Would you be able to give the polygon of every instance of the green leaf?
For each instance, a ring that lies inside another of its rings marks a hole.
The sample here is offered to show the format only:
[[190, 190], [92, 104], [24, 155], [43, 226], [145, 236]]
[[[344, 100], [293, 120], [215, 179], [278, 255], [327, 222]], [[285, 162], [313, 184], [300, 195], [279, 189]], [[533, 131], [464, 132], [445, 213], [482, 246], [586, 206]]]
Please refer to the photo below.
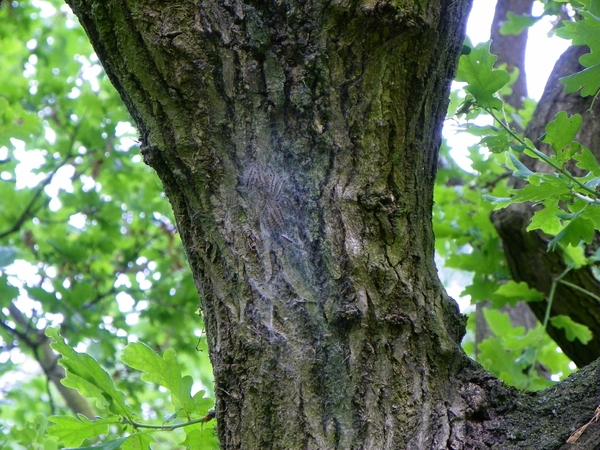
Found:
[[109, 441], [98, 445], [85, 447], [66, 448], [62, 450], [115, 450], [121, 447], [121, 445], [129, 438], [127, 437], [122, 438], [115, 440]]
[[513, 176], [520, 179], [526, 179], [535, 173], [530, 170], [513, 154], [509, 152], [508, 156], [514, 165], [517, 170], [513, 171]]
[[582, 240], [588, 244], [592, 242], [594, 234], [594, 224], [592, 221], [578, 215], [567, 224], [548, 244], [548, 249], [551, 251], [555, 250], [559, 243], [564, 246], [568, 245], [577, 246]]
[[581, 217], [588, 219], [592, 222], [595, 230], [600, 230], [600, 207], [597, 205], [586, 205], [584, 209], [583, 209], [581, 213]]
[[462, 55], [459, 61], [459, 65], [456, 77], [456, 81], [466, 82], [467, 84], [464, 89], [472, 95], [479, 106], [486, 108], [501, 109], [503, 102], [494, 96], [498, 91], [508, 83], [510, 79], [510, 75], [504, 70], [493, 69], [497, 56], [490, 54], [490, 45], [491, 41], [477, 45], [468, 55]]
[[211, 426], [206, 426], [203, 428], [197, 428], [187, 432], [185, 441], [180, 444], [183, 445], [190, 450], [213, 450], [218, 447], [218, 441], [215, 435], [214, 428]]
[[568, 93], [573, 93], [581, 90], [580, 95], [583, 97], [595, 95], [600, 88], [600, 65], [595, 65], [594, 67], [587, 68], [580, 72], [566, 77], [561, 78], [561, 82], [565, 85], [565, 91]]
[[582, 146], [579, 151], [573, 157], [574, 160], [578, 161], [577, 166], [582, 169], [587, 170], [597, 177], [600, 177], [600, 166], [597, 161], [593, 153], [588, 149]]
[[517, 144], [511, 143], [510, 146], [511, 150], [512, 150], [518, 153], [522, 153], [524, 151], [528, 148], [526, 145], [521, 144]]
[[482, 126], [472, 123], [468, 123], [461, 127], [463, 131], [470, 134], [474, 136], [480, 136], [478, 137], [485, 136], [494, 135], [498, 134], [499, 130], [498, 128], [491, 125]]
[[98, 399], [95, 404], [102, 409], [107, 408], [113, 413], [126, 417], [133, 421], [133, 412], [129, 406], [125, 403], [125, 398], [124, 394], [116, 389], [112, 379], [105, 370], [101, 368], [97, 361], [89, 355], [75, 352], [64, 340], [58, 333], [58, 328], [46, 328], [46, 335], [57, 341], [50, 346], [64, 357], [58, 361], [67, 371], [67, 376], [61, 381], [65, 386], [77, 389], [84, 396]]
[[461, 296], [467, 296], [467, 295], [471, 297], [471, 303], [475, 303], [483, 301], [489, 301], [494, 295], [494, 294], [498, 288], [498, 284], [492, 280], [475, 280], [472, 284], [468, 286], [461, 292]]
[[546, 126], [546, 132], [543, 141], [551, 145], [558, 158], [562, 160], [562, 153], [565, 148], [572, 145], [573, 141], [581, 126], [582, 122], [582, 116], [577, 113], [570, 117], [565, 111], [561, 111], [555, 115], [555, 119]]
[[565, 315], [560, 315], [550, 318], [550, 321], [554, 327], [564, 330], [567, 340], [571, 341], [578, 340], [585, 345], [593, 338], [592, 334], [590, 330], [587, 326], [574, 322], [571, 318]]
[[121, 446], [121, 450], [132, 450], [149, 449], [153, 448], [152, 444], [155, 442], [154, 438], [147, 432], [140, 432], [129, 435], [126, 440]]
[[597, 16], [586, 11], [579, 11], [582, 19], [574, 22], [563, 21], [564, 26], [557, 30], [557, 35], [572, 40], [573, 45], [587, 45], [591, 52], [580, 57], [579, 61], [586, 69], [575, 74], [562, 78], [561, 82], [565, 84], [567, 93], [576, 92], [581, 89], [581, 96], [587, 96], [594, 95], [600, 90], [600, 22]]
[[3, 301], [5, 303], [14, 299], [18, 297], [19, 293], [19, 289], [13, 286], [8, 282], [8, 278], [5, 274], [0, 277], [0, 297]]
[[48, 419], [55, 424], [47, 429], [48, 434], [52, 436], [56, 436], [65, 446], [76, 446], [81, 444], [85, 439], [94, 438], [100, 435], [107, 433], [109, 425], [119, 423], [119, 418], [114, 416], [104, 419], [90, 420], [80, 413], [77, 418], [69, 416], [52, 416]]
[[495, 153], [501, 153], [509, 149], [509, 141], [507, 137], [502, 135], [495, 135], [491, 136], [487, 136], [480, 141], [480, 145], [484, 146], [488, 148], [490, 152]]
[[577, 246], [567, 245], [561, 247], [563, 253], [563, 257], [567, 265], [577, 269], [588, 264], [589, 263], [588, 259], [585, 254], [584, 248], [579, 245]]
[[516, 299], [517, 302], [521, 300], [528, 302], [542, 301], [545, 295], [535, 289], [530, 288], [525, 282], [517, 282], [510, 280], [509, 282], [501, 286], [496, 290], [495, 294]]
[[537, 210], [532, 218], [531, 222], [527, 228], [527, 231], [531, 231], [537, 229], [539, 229], [548, 234], [555, 235], [562, 229], [562, 225], [557, 215], [563, 212], [558, 206], [558, 198], [553, 198], [548, 200], [544, 201], [542, 209]]
[[158, 384], [167, 388], [171, 393], [172, 401], [173, 405], [176, 410], [183, 409], [187, 415], [196, 412], [192, 398], [190, 393], [193, 381], [190, 376], [182, 377], [180, 367], [177, 361], [175, 351], [171, 349], [166, 350], [162, 358], [148, 346], [140, 342], [130, 344], [125, 347], [121, 360], [127, 365], [143, 372], [142, 379], [145, 381]]
[[49, 302], [57, 301], [55, 293], [47, 292], [44, 288], [36, 286], [31, 287], [26, 287], [27, 294], [31, 298], [39, 301], [43, 303], [51, 303]]
[[536, 23], [542, 17], [534, 17], [530, 15], [518, 15], [513, 13], [509, 11], [507, 14], [507, 20], [503, 22], [499, 32], [503, 35], [516, 35], [520, 34], [523, 30], [530, 27]]
[[542, 175], [536, 174], [529, 177], [530, 183], [519, 190], [511, 190], [510, 192], [514, 194], [512, 201], [515, 203], [526, 202], [538, 202], [553, 198], [564, 196], [571, 196], [570, 190], [566, 184], [560, 179], [551, 175]]

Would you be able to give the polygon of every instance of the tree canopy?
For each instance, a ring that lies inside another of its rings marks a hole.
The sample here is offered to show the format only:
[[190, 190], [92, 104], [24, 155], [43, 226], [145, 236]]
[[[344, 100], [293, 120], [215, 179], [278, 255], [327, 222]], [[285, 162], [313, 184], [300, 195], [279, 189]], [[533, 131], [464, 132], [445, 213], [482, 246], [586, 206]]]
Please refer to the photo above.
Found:
[[[0, 287], [3, 302], [0, 320], [1, 441], [15, 448], [143, 448], [153, 442], [152, 448], [216, 448], [213, 380], [199, 300], [170, 207], [156, 174], [144, 164], [133, 122], [69, 7], [54, 1], [5, 2], [0, 9]], [[600, 168], [590, 144], [578, 138], [583, 115], [566, 111], [557, 112], [536, 142], [526, 132], [536, 105], [531, 99], [516, 108], [506, 102], [517, 73], [496, 65], [488, 43], [475, 45], [466, 40], [456, 77], [465, 90], [453, 92], [447, 120], [459, 120], [463, 131], [481, 139], [468, 150], [473, 170], [459, 168], [443, 143], [435, 194], [434, 219], [437, 252], [446, 266], [473, 275], [464, 292], [473, 302], [492, 301], [484, 316], [493, 334], [482, 342], [473, 342], [474, 320], [470, 320], [464, 346], [466, 352], [503, 381], [522, 390], [541, 390], [563, 379], [600, 352], [595, 330], [576, 316], [552, 310], [559, 285], [578, 290], [594, 302], [600, 302], [600, 292], [573, 282], [567, 275], [581, 269], [594, 272], [599, 256], [593, 245], [600, 229]], [[495, 210], [519, 204], [533, 205], [533, 214], [526, 229], [543, 231], [548, 251], [556, 254], [564, 270], [551, 274], [545, 289], [514, 277], [493, 220]], [[598, 3], [590, 0], [570, 1], [570, 18], [556, 24], [556, 34], [590, 48], [578, 61], [584, 66], [561, 80], [568, 93], [581, 93], [593, 110], [600, 87], [597, 34], [600, 27]], [[514, 325], [501, 309], [520, 301], [542, 304], [540, 324], [529, 330]], [[511, 14], [506, 22], [504, 32], [517, 34], [540, 18]], [[543, 1], [545, 16], [559, 16], [564, 2]], [[268, 184], [272, 197], [278, 198], [282, 189], [274, 174]], [[271, 221], [278, 222], [278, 205], [265, 203]], [[531, 159], [544, 163], [543, 169], [529, 165]]]

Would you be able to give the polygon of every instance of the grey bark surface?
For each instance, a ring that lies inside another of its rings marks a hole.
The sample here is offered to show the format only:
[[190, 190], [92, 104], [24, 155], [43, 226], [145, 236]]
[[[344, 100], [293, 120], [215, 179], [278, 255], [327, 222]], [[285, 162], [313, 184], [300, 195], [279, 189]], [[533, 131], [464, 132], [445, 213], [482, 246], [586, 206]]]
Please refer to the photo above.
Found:
[[[493, 214], [493, 220], [501, 238], [511, 273], [515, 281], [524, 281], [545, 294], [549, 293], [553, 279], [565, 271], [567, 267], [560, 252], [547, 252], [547, 245], [550, 239], [538, 230], [531, 232], [525, 231], [535, 210], [528, 204], [517, 204]], [[581, 55], [590, 52], [586, 47], [571, 47], [558, 61], [548, 82], [544, 93], [525, 134], [545, 153], [551, 152], [547, 145], [539, 140], [544, 132], [546, 124], [552, 121], [558, 112], [564, 110], [571, 114], [580, 113], [583, 118], [582, 127], [575, 139], [588, 147], [600, 159], [600, 124], [597, 118], [600, 111], [597, 105], [594, 112], [589, 111], [592, 100], [590, 97], [584, 98], [577, 94], [566, 94], [559, 78], [582, 70], [577, 61]], [[552, 306], [551, 315], [565, 314], [577, 322], [588, 326], [595, 337], [586, 345], [577, 340], [569, 341], [562, 330], [549, 325], [548, 332], [566, 354], [580, 367], [590, 363], [600, 357], [600, 305], [598, 301], [577, 289], [559, 282]], [[571, 271], [562, 279], [596, 295], [600, 295], [600, 284], [594, 275], [591, 267], [586, 267]], [[549, 172], [550, 168], [540, 161], [529, 158], [523, 161], [534, 171]], [[529, 305], [539, 319], [543, 320], [547, 302], [536, 302]], [[599, 240], [597, 236], [595, 242], [587, 249], [590, 257], [599, 247]], [[572, 165], [568, 169], [578, 175], [583, 175], [580, 169]], [[517, 187], [519, 180], [513, 180]]]
[[[520, 395], [480, 369], [459, 349], [465, 322], [439, 283], [433, 262], [432, 189], [450, 83], [461, 47], [469, 1], [289, 1], [285, 2], [74, 0], [70, 1], [106, 70], [138, 125], [145, 159], [160, 175], [173, 209], [201, 299], [215, 376], [218, 435], [223, 449], [401, 449], [536, 448], [542, 438], [548, 448], [560, 448], [579, 419], [588, 421], [599, 396], [588, 391], [577, 404], [567, 402], [573, 387], [566, 383], [542, 394]], [[577, 387], [598, 378], [597, 368], [579, 377]], [[544, 436], [530, 434], [524, 417], [528, 417]], [[546, 414], [560, 400], [560, 415]]]

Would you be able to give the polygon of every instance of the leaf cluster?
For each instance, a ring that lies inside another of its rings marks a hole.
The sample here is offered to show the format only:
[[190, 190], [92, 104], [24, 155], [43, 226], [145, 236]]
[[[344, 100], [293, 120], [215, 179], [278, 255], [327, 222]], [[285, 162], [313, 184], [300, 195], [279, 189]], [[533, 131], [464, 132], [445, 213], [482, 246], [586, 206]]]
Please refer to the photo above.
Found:
[[152, 434], [184, 428], [188, 434], [183, 444], [192, 442], [195, 449], [213, 449], [217, 444], [210, 421], [213, 416], [209, 411], [214, 401], [204, 396], [205, 392], [201, 390], [191, 396], [193, 380], [190, 376], [183, 376], [174, 350], [168, 349], [162, 357], [143, 343], [131, 343], [124, 348], [121, 359], [128, 366], [143, 372], [142, 379], [147, 382], [164, 387], [170, 396], [172, 413], [164, 417], [160, 424], [154, 425], [135, 421], [140, 414], [126, 402], [126, 395], [116, 387], [111, 377], [92, 356], [74, 351], [59, 334], [57, 328], [48, 328], [45, 333], [56, 342], [51, 345], [62, 357], [58, 363], [67, 369], [63, 384], [77, 390], [87, 398], [94, 399], [101, 416], [91, 419], [80, 414], [77, 418], [70, 416], [52, 416], [49, 420], [54, 424], [46, 430], [50, 436], [55, 436], [58, 441], [69, 447], [81, 446], [86, 441], [97, 441], [99, 436], [107, 436], [111, 427], [118, 428], [117, 437], [92, 446], [84, 447], [100, 449], [119, 448], [124, 450], [140, 448], [149, 448], [155, 441]]
[[[452, 160], [449, 150], [442, 146], [442, 167], [436, 188], [434, 216], [437, 252], [444, 260], [445, 267], [469, 273], [472, 278], [461, 294], [469, 296], [472, 303], [484, 302], [492, 308], [486, 311], [485, 318], [493, 334], [475, 349], [472, 341], [466, 343], [466, 350], [487, 368], [510, 383], [521, 388], [538, 389], [549, 385], [549, 376], [556, 380], [569, 374], [573, 367], [546, 334], [545, 329], [549, 324], [564, 330], [566, 338], [587, 343], [593, 338], [588, 328], [563, 315], [551, 317], [550, 313], [555, 285], [562, 282], [562, 275], [555, 278], [548, 297], [522, 284], [511, 280], [497, 234], [489, 219], [491, 211], [511, 204], [527, 202], [533, 206], [535, 213], [527, 230], [540, 230], [549, 236], [548, 252], [561, 249], [569, 268], [595, 263], [597, 256], [585, 256], [584, 245], [591, 243], [600, 226], [600, 201], [597, 188], [600, 184], [600, 166], [591, 151], [576, 139], [582, 123], [582, 116], [561, 111], [546, 127], [546, 133], [539, 138], [551, 151], [545, 154], [521, 134], [531, 116], [532, 106], [526, 102], [524, 110], [518, 111], [503, 102], [502, 96], [510, 90], [511, 77], [504, 69], [495, 67], [496, 57], [489, 52], [489, 42], [474, 46], [467, 40], [460, 62], [456, 80], [464, 83], [464, 95], [451, 98], [450, 116], [462, 118], [461, 131], [476, 137], [479, 142], [468, 149], [473, 171], [461, 169]], [[580, 59], [585, 68], [581, 73], [563, 79], [569, 93], [582, 89], [581, 95], [596, 95], [600, 86], [593, 72], [598, 64], [593, 55], [598, 53], [596, 30], [600, 28], [600, 21], [596, 14], [597, 2], [586, 1], [576, 3], [582, 20], [565, 23], [557, 34], [573, 39], [575, 45], [589, 45], [591, 53]], [[497, 310], [507, 305], [513, 306], [520, 301], [531, 302], [545, 300], [547, 304], [546, 318], [538, 327], [530, 331], [512, 325], [508, 317]], [[546, 164], [548, 171], [534, 173], [523, 161], [525, 157], [537, 159]], [[521, 187], [509, 187], [506, 182], [510, 171], [515, 178], [522, 180]], [[469, 331], [474, 331], [474, 320], [470, 320]], [[513, 21], [514, 31], [522, 26]], [[543, 374], [540, 367], [551, 372]]]

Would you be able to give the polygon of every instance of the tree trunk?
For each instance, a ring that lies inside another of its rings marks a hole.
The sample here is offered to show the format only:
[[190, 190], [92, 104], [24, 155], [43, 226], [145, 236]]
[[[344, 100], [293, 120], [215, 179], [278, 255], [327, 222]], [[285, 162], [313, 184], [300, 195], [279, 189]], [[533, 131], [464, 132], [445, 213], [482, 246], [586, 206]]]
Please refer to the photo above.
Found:
[[[219, 439], [224, 449], [417, 449], [476, 448], [555, 448], [565, 441], [579, 416], [583, 423], [591, 418], [597, 399], [589, 391], [576, 403], [565, 392], [580, 392], [573, 386], [560, 386], [541, 395], [520, 396], [475, 366], [459, 349], [465, 326], [455, 303], [447, 297], [438, 280], [433, 262], [432, 193], [438, 149], [449, 89], [461, 45], [469, 1], [333, 1], [182, 1], [70, 0], [109, 75], [131, 111], [140, 131], [144, 157], [160, 176], [174, 211], [202, 302], [214, 372]], [[579, 386], [599, 375], [596, 366], [580, 377]]]

